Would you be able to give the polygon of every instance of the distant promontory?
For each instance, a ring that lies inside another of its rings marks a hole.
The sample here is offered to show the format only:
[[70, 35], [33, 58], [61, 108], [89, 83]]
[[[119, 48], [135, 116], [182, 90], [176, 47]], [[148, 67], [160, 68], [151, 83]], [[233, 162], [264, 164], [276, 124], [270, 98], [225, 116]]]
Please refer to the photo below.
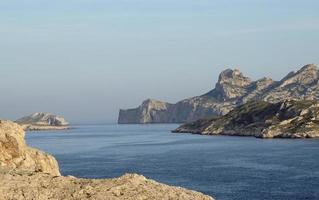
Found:
[[304, 65], [298, 72], [291, 72], [279, 81], [275, 81], [269, 78], [264, 78], [254, 81], [244, 75], [238, 70], [227, 69], [220, 74], [214, 89], [203, 95], [183, 100], [173, 104], [151, 99], [146, 100], [138, 108], [124, 110], [124, 108], [119, 111], [118, 124], [135, 123], [181, 123], [192, 122], [199, 119], [216, 116], [222, 116], [228, 113], [235, 108], [248, 102], [253, 101], [263, 101], [271, 103], [277, 103], [286, 100], [306, 100], [319, 99], [319, 71], [314, 64]]

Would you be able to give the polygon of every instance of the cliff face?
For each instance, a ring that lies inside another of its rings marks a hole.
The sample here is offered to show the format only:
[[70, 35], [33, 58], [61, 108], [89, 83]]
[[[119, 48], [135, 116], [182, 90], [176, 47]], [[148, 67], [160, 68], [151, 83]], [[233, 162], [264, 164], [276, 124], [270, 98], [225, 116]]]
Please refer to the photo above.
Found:
[[[171, 104], [162, 102], [160, 108], [152, 103], [148, 103], [150, 100], [146, 101], [140, 106], [138, 108], [126, 110], [120, 110], [118, 123], [181, 123], [194, 121], [198, 119], [213, 116], [220, 116], [227, 113], [236, 107], [252, 100], [261, 100], [273, 103], [279, 102], [285, 99], [295, 100], [314, 99], [319, 99], [319, 72], [316, 66], [312, 64], [305, 66], [298, 71], [290, 73], [280, 81], [274, 81], [269, 78], [264, 78], [254, 81], [243, 75], [240, 71], [228, 69], [221, 73], [214, 89], [204, 95], [183, 100], [175, 104]], [[153, 102], [159, 102], [155, 100], [150, 101]]]
[[19, 124], [26, 130], [41, 130], [60, 129], [67, 129], [69, 125], [69, 123], [62, 117], [52, 114], [48, 113], [38, 112], [39, 113], [34, 113], [28, 116], [26, 116], [15, 121]]
[[120, 110], [119, 118], [119, 122], [124, 123], [148, 123], [150, 122], [155, 123], [159, 123], [163, 120], [170, 121], [170, 116], [168, 111], [172, 109], [172, 104], [167, 103], [151, 99], [150, 99], [143, 101], [142, 105], [135, 109], [124, 110]]
[[21, 126], [13, 122], [1, 120], [0, 123], [0, 200], [37, 200], [58, 199], [73, 200], [84, 199], [107, 200], [122, 200], [151, 199], [167, 200], [171, 199], [182, 200], [190, 199], [199, 200], [213, 200], [213, 198], [202, 194], [198, 192], [192, 191], [177, 187], [173, 187], [150, 180], [140, 175], [132, 174], [125, 175], [119, 178], [95, 180], [91, 179], [81, 179], [70, 176], [66, 177], [60, 176], [58, 164], [54, 157], [47, 154], [36, 149], [31, 148], [26, 145], [24, 139], [24, 132]]
[[319, 138], [319, 102], [316, 100], [305, 100], [301, 101], [287, 100], [286, 101], [277, 103], [270, 103], [262, 101], [255, 102], [253, 101], [247, 103], [234, 109], [224, 116], [199, 120], [194, 122], [183, 125], [172, 132], [178, 133], [189, 133], [209, 135], [224, 135], [247, 136], [254, 136], [260, 138]]

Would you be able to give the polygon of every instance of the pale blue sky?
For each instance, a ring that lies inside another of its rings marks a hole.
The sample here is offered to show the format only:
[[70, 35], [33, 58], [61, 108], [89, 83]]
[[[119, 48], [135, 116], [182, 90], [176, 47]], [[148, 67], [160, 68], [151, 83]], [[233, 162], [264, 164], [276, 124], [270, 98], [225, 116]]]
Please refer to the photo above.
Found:
[[319, 63], [318, 47], [319, 43], [319, 1], [314, 0], [185, 0], [33, 0], [0, 0], [0, 88], [2, 93], [0, 101], [0, 118], [14, 119], [36, 111], [52, 112], [63, 115], [72, 122], [115, 122], [119, 108], [135, 107], [143, 100], [150, 97], [171, 102], [175, 102], [187, 97], [203, 94], [213, 87], [220, 71], [226, 68], [237, 68], [254, 79], [267, 76], [277, 79], [307, 63]]

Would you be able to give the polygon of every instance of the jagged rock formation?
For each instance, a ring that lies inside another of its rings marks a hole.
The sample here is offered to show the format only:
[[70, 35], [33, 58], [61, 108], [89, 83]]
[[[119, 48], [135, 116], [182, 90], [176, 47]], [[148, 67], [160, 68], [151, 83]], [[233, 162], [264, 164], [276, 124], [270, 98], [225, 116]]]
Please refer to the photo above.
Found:
[[315, 65], [311, 64], [303, 67], [298, 71], [290, 73], [280, 81], [274, 81], [269, 78], [263, 78], [254, 82], [249, 78], [243, 75], [240, 71], [228, 69], [221, 73], [214, 89], [204, 95], [183, 100], [175, 104], [171, 104], [154, 100], [147, 100], [139, 107], [135, 109], [124, 110], [120, 110], [118, 123], [181, 123], [194, 121], [198, 119], [213, 116], [222, 116], [238, 106], [253, 100], [261, 100], [273, 103], [279, 102], [285, 99], [295, 100], [314, 99], [319, 99], [319, 71]]
[[119, 178], [111, 179], [82, 179], [69, 176], [65, 177], [60, 175], [58, 165], [54, 157], [35, 149], [29, 147], [25, 144], [24, 137], [24, 132], [21, 126], [13, 122], [1, 120], [0, 123], [0, 200], [39, 200], [56, 199], [73, 200], [84, 199], [107, 200], [124, 200], [151, 199], [168, 200], [172, 199], [181, 200], [191, 199], [198, 200], [213, 200], [213, 198], [191, 190], [165, 185], [135, 174], [128, 174]]
[[50, 156], [50, 155], [36, 149], [28, 147], [25, 142], [24, 137], [24, 131], [21, 126], [15, 123], [8, 121], [0, 120], [0, 167], [4, 167], [10, 169], [29, 170], [39, 172], [49, 173], [53, 175], [60, 175], [60, 174], [57, 162], [54, 157]]
[[177, 133], [190, 133], [208, 135], [224, 135], [247, 136], [254, 136], [260, 138], [319, 138], [319, 101], [315, 100], [304, 100], [300, 101], [290, 100], [285, 100], [287, 101], [276, 103], [272, 103], [261, 101], [251, 101], [234, 109], [224, 116], [198, 120], [194, 122], [185, 124], [173, 131]]
[[55, 130], [68, 129], [69, 127], [69, 123], [62, 117], [49, 113], [37, 112], [39, 113], [34, 113], [28, 116], [26, 116], [15, 121], [19, 124], [26, 130]]

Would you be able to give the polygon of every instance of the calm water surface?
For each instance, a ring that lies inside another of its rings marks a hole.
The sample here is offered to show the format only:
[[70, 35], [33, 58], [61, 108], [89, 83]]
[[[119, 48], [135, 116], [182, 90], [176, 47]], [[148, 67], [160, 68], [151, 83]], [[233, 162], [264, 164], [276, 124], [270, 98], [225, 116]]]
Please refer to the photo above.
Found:
[[212, 136], [205, 136], [185, 134], [174, 134], [169, 132], [178, 126], [163, 124], [161, 125], [103, 125], [77, 126], [70, 130], [64, 131], [31, 132], [26, 136], [28, 144], [53, 154], [59, 162], [62, 174], [88, 178], [104, 178], [117, 177], [128, 172], [143, 174], [145, 176], [167, 184], [186, 187], [214, 196], [217, 200], [295, 200], [319, 200], [319, 140], [285, 140], [281, 139], [269, 140], [264, 140], [246, 137]]

